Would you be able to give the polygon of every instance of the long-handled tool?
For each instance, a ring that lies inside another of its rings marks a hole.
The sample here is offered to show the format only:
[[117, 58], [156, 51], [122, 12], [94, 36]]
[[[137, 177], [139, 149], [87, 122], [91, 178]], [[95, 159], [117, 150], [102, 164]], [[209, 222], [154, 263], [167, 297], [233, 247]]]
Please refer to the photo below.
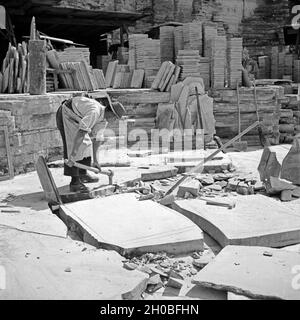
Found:
[[[78, 168], [80, 169], [87, 170], [93, 172], [97, 174], [100, 174], [105, 175], [109, 177], [109, 185], [113, 185], [113, 182], [114, 172], [110, 170], [102, 170], [92, 167], [90, 167], [76, 162], [72, 164], [74, 165], [73, 166]], [[65, 160], [65, 163], [68, 164], [68, 160]]]
[[[188, 173], [194, 173], [196, 172], [203, 167], [203, 165], [214, 158], [221, 152], [237, 141], [246, 134], [250, 131], [257, 127], [260, 123], [257, 121], [254, 123], [237, 136], [225, 144], [219, 149], [214, 152], [209, 156], [202, 161]], [[165, 195], [166, 196], [170, 194], [180, 186], [188, 177], [188, 175], [186, 175], [181, 178], [173, 187], [169, 189]]]
[[[237, 98], [238, 116], [238, 134], [242, 133], [241, 132], [241, 113], [240, 100], [239, 85], [239, 81], [237, 81], [237, 89], [236, 87], [237, 93]], [[241, 152], [242, 151], [246, 151], [248, 146], [248, 145], [247, 141], [241, 141], [241, 137], [237, 142], [233, 143], [233, 145], [234, 149]]]

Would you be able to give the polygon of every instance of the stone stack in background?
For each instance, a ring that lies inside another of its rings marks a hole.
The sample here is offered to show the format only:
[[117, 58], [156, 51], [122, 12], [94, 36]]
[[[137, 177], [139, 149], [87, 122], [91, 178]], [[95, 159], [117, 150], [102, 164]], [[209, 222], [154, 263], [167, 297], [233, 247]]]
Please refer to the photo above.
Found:
[[161, 57], [161, 63], [168, 61], [174, 62], [174, 31], [175, 27], [171, 26], [164, 26], [160, 27], [160, 37]]
[[[214, 114], [216, 121], [216, 127], [217, 135], [226, 141], [231, 139], [238, 134], [238, 119], [237, 94], [236, 90], [225, 89], [223, 90], [214, 91]], [[263, 131], [274, 145], [279, 143], [279, 122], [281, 105], [277, 98], [284, 96], [284, 89], [281, 87], [274, 86], [270, 87], [257, 87], [257, 98], [260, 120], [263, 125]], [[240, 88], [241, 127], [242, 131], [244, 130], [256, 121], [257, 121], [256, 110], [254, 95], [254, 88]], [[244, 135], [243, 140], [248, 141], [249, 145], [260, 145], [259, 139], [258, 130], [254, 129], [245, 136]]]
[[133, 70], [137, 69], [137, 43], [142, 40], [149, 37], [145, 34], [130, 34], [129, 37], [129, 59], [128, 63], [131, 70]]
[[205, 85], [205, 89], [207, 90], [210, 88], [211, 78], [211, 71], [210, 63], [211, 59], [207, 57], [200, 57], [199, 62], [199, 66], [200, 76], [203, 80]]
[[285, 55], [284, 70], [284, 77], [289, 79], [292, 80], [293, 76], [293, 62], [294, 58], [293, 54], [287, 54]]
[[203, 53], [205, 57], [209, 57], [210, 53], [211, 53], [211, 40], [218, 36], [217, 29], [217, 28], [215, 25], [205, 24], [203, 26], [203, 33], [204, 49]]
[[145, 87], [150, 88], [155, 77], [161, 65], [161, 57], [160, 40], [154, 40], [147, 38], [139, 40], [136, 44], [136, 53], [137, 65], [136, 69], [144, 69], [145, 73]]
[[292, 143], [293, 139], [295, 135], [300, 133], [300, 101], [298, 101], [298, 94], [287, 94], [285, 99], [282, 105], [280, 121], [280, 143]]
[[258, 58], [259, 71], [258, 78], [261, 79], [269, 79], [271, 75], [271, 67], [270, 58], [267, 56], [262, 56]]
[[229, 38], [227, 41], [227, 53], [228, 75], [228, 84], [230, 88], [236, 88], [237, 82], [241, 83], [242, 79], [242, 73], [241, 69], [242, 65], [243, 41], [243, 38]]
[[179, 79], [182, 81], [183, 80], [187, 77], [197, 77], [201, 76], [200, 73], [200, 65], [199, 67], [200, 58], [199, 51], [197, 50], [180, 50], [177, 55], [176, 64], [181, 67], [181, 71]]
[[184, 50], [184, 39], [183, 30], [183, 26], [179, 26], [174, 28], [174, 50], [175, 58], [177, 55], [179, 50]]
[[211, 66], [211, 85], [213, 89], [223, 89], [225, 85], [225, 79], [226, 57], [226, 51], [227, 47], [226, 38], [225, 36], [218, 36], [212, 40], [211, 41], [211, 46], [212, 52], [211, 57], [212, 61]]
[[300, 60], [294, 60], [293, 76], [293, 78], [294, 82], [299, 83], [300, 83]]
[[279, 48], [277, 47], [272, 47], [271, 56], [271, 78], [274, 79], [279, 79]]
[[183, 25], [183, 27], [184, 49], [189, 50], [198, 50], [201, 56], [202, 56], [203, 52], [203, 36], [202, 23], [198, 22], [193, 22], [191, 23], [187, 23]]
[[[52, 95], [32, 96], [10, 96], [8, 101], [7, 96], [3, 95], [0, 99], [0, 114], [6, 113], [9, 120], [9, 139], [11, 147], [14, 170], [16, 174], [23, 173], [34, 170], [39, 154], [45, 156], [47, 160], [52, 161], [57, 160], [62, 158], [62, 141], [56, 123], [56, 112], [61, 103], [65, 100], [70, 98], [70, 94], [50, 94]], [[7, 162], [3, 142], [0, 136], [0, 166]]]

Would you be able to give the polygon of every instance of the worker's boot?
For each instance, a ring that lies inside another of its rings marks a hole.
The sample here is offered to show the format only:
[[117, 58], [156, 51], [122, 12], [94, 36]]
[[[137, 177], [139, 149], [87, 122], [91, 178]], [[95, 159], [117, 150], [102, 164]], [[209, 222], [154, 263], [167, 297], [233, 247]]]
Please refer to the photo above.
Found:
[[72, 180], [70, 184], [70, 192], [89, 192], [89, 190], [81, 181], [79, 177], [72, 177]]
[[83, 183], [95, 183], [99, 182], [99, 177], [95, 176], [90, 175], [92, 174], [87, 173], [87, 174], [80, 177], [80, 181]]

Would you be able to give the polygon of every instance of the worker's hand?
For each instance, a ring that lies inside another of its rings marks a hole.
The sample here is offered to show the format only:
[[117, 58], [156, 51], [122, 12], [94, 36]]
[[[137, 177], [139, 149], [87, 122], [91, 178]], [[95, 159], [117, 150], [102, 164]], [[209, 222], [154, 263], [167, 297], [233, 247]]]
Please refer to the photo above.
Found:
[[92, 167], [97, 168], [101, 173], [101, 167], [99, 163], [95, 162], [92, 164]]
[[73, 167], [75, 163], [75, 160], [73, 156], [71, 154], [67, 160], [65, 160], [65, 164], [70, 167]]

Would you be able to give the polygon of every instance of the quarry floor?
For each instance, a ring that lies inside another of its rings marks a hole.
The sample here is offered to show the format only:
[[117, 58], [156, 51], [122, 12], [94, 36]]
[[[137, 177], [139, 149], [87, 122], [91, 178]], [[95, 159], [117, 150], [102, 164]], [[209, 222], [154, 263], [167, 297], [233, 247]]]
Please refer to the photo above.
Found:
[[[128, 276], [123, 267], [124, 258], [114, 252], [98, 250], [86, 244], [68, 237], [66, 227], [62, 221], [51, 212], [46, 201], [36, 172], [18, 176], [12, 180], [0, 182], [0, 205], [8, 204], [10, 209], [0, 208], [0, 265], [4, 264], [8, 275], [6, 290], [0, 290], [0, 299], [90, 299], [95, 300], [124, 298], [123, 294], [128, 294], [134, 300], [145, 280], [144, 276], [137, 272]], [[242, 153], [228, 152], [238, 172], [258, 174], [257, 169], [263, 150], [258, 148]], [[113, 168], [116, 180], [121, 181], [130, 180], [136, 178], [138, 173], [136, 168]], [[52, 168], [51, 172], [58, 187], [67, 187], [69, 179], [63, 176], [63, 168]], [[289, 149], [289, 145], [272, 146], [272, 151], [276, 151], [279, 162], [283, 160]], [[300, 199], [286, 204], [286, 205], [300, 210]], [[102, 183], [107, 184], [107, 177], [100, 177]], [[159, 295], [154, 297], [160, 299]]]

